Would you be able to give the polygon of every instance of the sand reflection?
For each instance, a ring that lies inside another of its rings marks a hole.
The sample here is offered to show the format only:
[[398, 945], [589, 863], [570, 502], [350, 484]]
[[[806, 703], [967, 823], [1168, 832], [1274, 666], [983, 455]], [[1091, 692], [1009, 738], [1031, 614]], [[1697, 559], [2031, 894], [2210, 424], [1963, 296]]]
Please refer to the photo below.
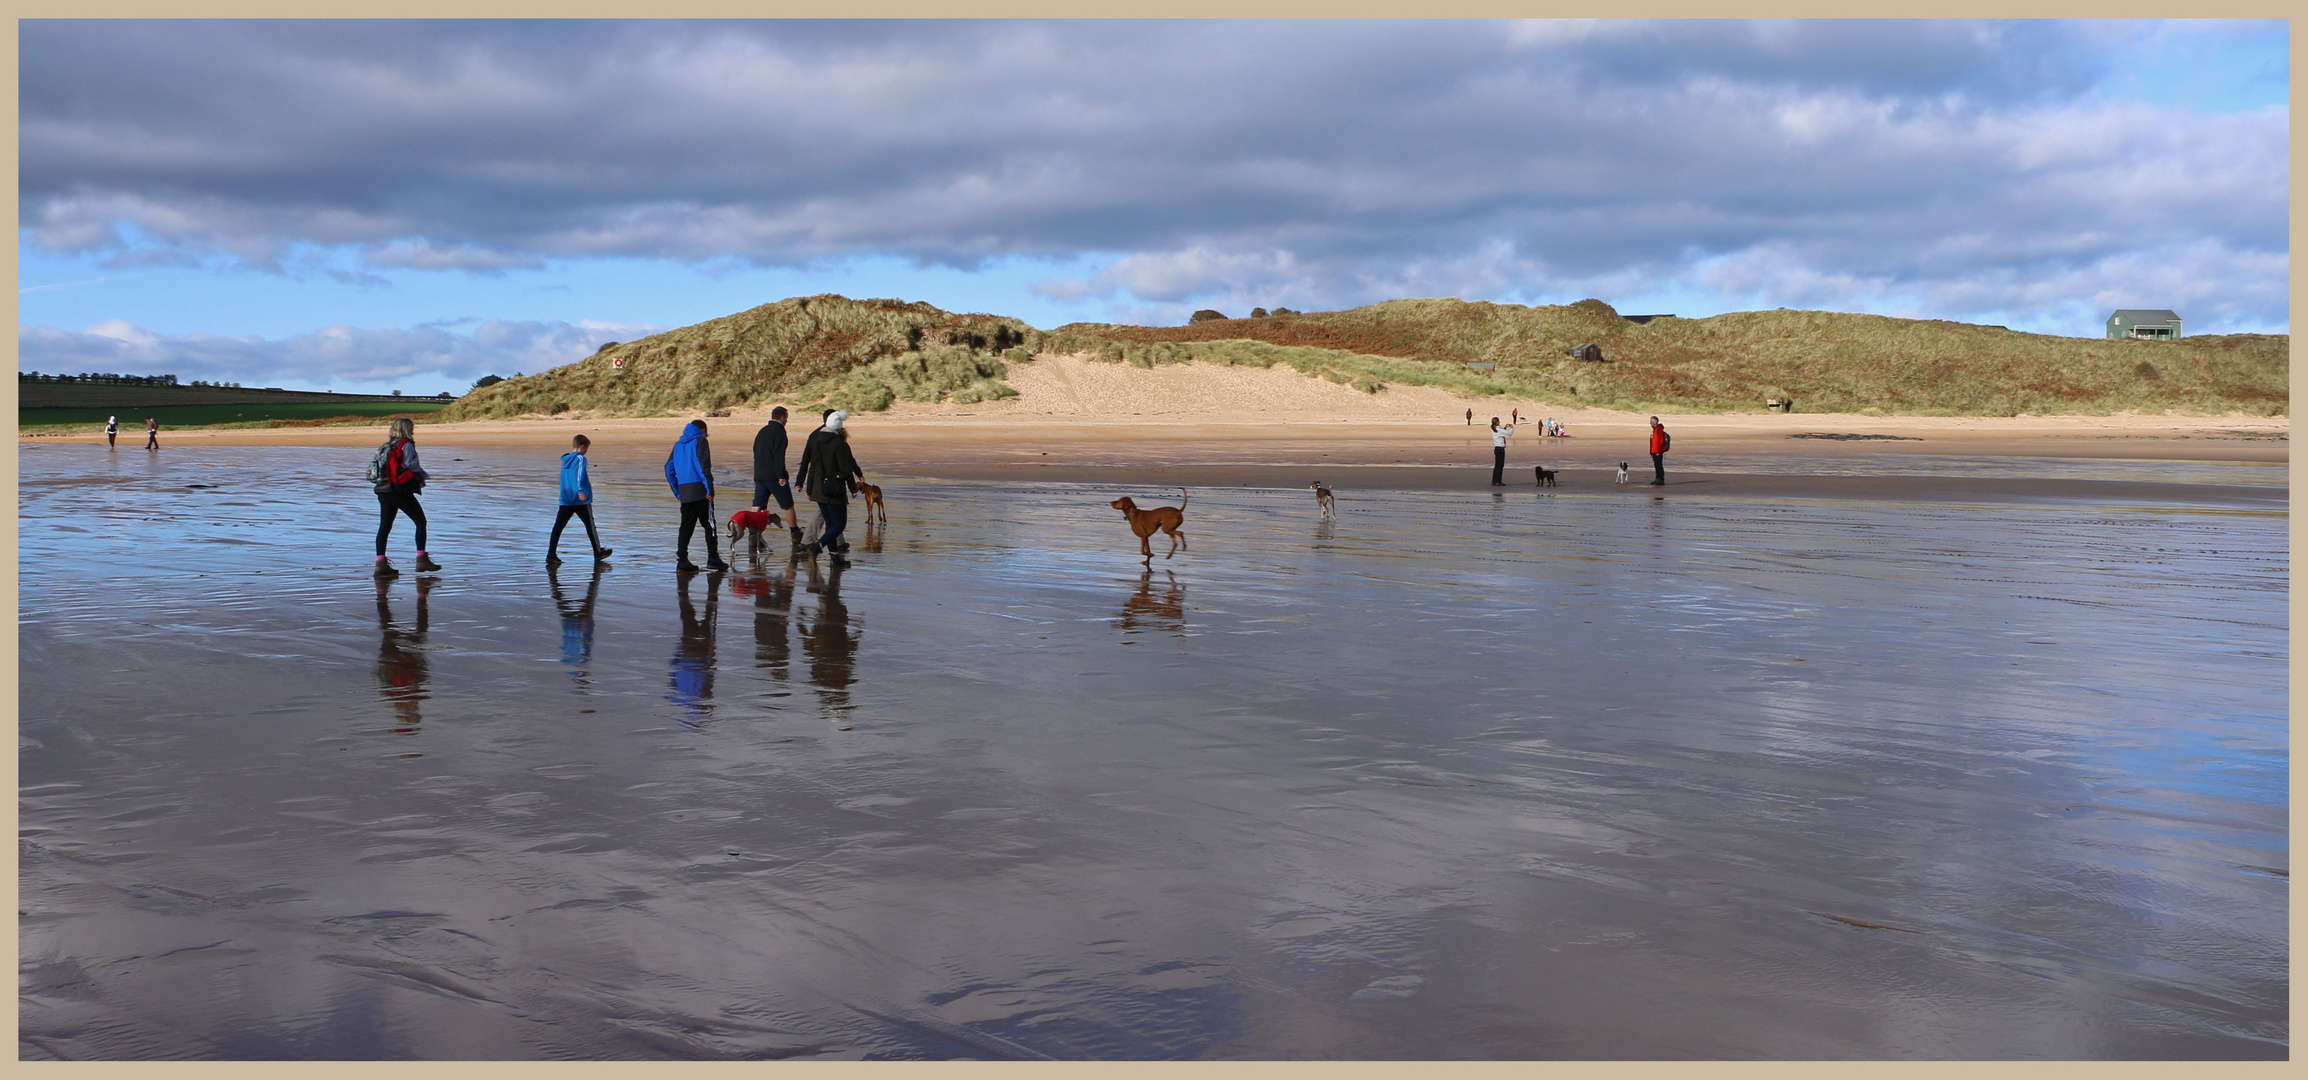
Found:
[[[706, 574], [686, 573], [677, 575], [677, 599], [681, 628], [671, 663], [669, 699], [682, 708], [684, 724], [699, 725], [711, 717], [713, 705], [716, 658], [717, 603], [723, 575], [720, 571]], [[692, 599], [692, 584], [703, 577], [703, 609]]]
[[855, 659], [861, 637], [840, 594], [844, 567], [834, 566], [822, 574], [814, 559], [801, 563], [807, 570], [806, 591], [817, 598], [817, 607], [802, 644], [810, 665], [810, 680], [819, 690], [820, 700], [830, 718], [847, 725], [852, 704], [849, 688], [855, 683]]
[[427, 697], [428, 661], [424, 647], [429, 627], [428, 595], [435, 583], [431, 578], [418, 578], [415, 583], [414, 625], [410, 626], [397, 623], [391, 609], [390, 595], [395, 582], [382, 583], [377, 587], [376, 602], [380, 639], [376, 676], [381, 695], [389, 704], [399, 725], [393, 731], [406, 735], [416, 735], [421, 718], [421, 704]]
[[562, 639], [562, 663], [570, 665], [573, 683], [581, 693], [592, 685], [590, 668], [595, 638], [595, 615], [602, 578], [608, 565], [596, 561], [582, 594], [574, 595], [564, 584], [557, 568], [549, 567], [547, 573], [550, 590], [561, 619]]

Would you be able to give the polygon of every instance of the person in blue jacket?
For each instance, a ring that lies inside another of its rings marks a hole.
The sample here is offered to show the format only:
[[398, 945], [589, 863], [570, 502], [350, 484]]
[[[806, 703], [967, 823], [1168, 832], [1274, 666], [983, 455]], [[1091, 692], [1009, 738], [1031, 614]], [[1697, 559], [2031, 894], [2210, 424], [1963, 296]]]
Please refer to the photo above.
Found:
[[681, 505], [677, 570], [695, 573], [699, 568], [687, 558], [692, 532], [702, 525], [708, 552], [706, 568], [718, 571], [729, 569], [718, 553], [718, 539], [712, 520], [713, 485], [706, 423], [702, 420], [691, 420], [669, 454], [665, 468], [667, 482]]
[[592, 511], [593, 499], [587, 462], [590, 441], [586, 435], [579, 434], [572, 437], [572, 451], [562, 456], [560, 479], [560, 505], [549, 537], [547, 566], [557, 566], [563, 561], [557, 556], [557, 547], [567, 523], [574, 516], [583, 522], [596, 561], [606, 560], [612, 553], [612, 549], [601, 547]]

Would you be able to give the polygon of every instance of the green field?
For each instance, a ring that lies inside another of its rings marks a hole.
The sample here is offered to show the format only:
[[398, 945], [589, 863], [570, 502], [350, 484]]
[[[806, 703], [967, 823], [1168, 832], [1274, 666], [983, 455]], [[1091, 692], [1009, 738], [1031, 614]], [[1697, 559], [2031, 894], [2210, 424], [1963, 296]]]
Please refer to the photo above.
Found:
[[100, 429], [108, 415], [119, 415], [122, 438], [141, 437], [146, 417], [157, 418], [164, 431], [199, 427], [268, 426], [277, 421], [308, 423], [342, 417], [369, 419], [405, 414], [425, 417], [446, 407], [447, 401], [413, 399], [404, 401], [301, 402], [174, 405], [118, 410], [55, 407], [19, 409], [19, 429]]

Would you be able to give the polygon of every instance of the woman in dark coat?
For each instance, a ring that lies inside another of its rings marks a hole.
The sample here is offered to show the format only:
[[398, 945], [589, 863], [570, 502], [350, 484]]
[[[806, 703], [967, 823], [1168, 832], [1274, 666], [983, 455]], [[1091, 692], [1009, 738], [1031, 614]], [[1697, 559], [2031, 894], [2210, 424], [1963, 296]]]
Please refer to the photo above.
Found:
[[816, 543], [807, 548], [812, 555], [821, 550], [831, 552], [833, 565], [847, 565], [844, 555], [850, 546], [840, 537], [846, 525], [847, 496], [855, 493], [855, 482], [863, 474], [848, 446], [845, 424], [849, 414], [846, 410], [834, 410], [826, 416], [825, 425], [810, 435], [801, 457], [797, 474], [802, 491], [817, 503], [824, 530]]

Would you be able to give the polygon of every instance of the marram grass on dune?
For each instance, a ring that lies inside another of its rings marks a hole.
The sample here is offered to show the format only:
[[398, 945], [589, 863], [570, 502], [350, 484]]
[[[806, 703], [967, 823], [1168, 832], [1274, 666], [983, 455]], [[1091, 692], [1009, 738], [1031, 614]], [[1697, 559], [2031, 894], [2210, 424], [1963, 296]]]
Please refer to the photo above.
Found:
[[[2108, 414], [2125, 411], [2288, 416], [2288, 335], [2223, 335], [2154, 342], [2058, 337], [1969, 324], [1844, 313], [1781, 310], [1630, 322], [1602, 301], [1532, 307], [1441, 299], [1400, 300], [1337, 312], [1220, 319], [1161, 328], [1077, 323], [1044, 332], [999, 315], [947, 313], [927, 304], [824, 296], [791, 299], [604, 349], [579, 363], [477, 389], [440, 414], [443, 420], [540, 415], [646, 415], [776, 404], [881, 410], [896, 402], [978, 402], [1013, 397], [1006, 366], [1040, 355], [1073, 354], [1144, 367], [1193, 362], [1290, 369], [1377, 395], [1390, 386], [1427, 386], [1462, 394], [1640, 411], [1761, 412], [1767, 399], [1792, 398], [1800, 411], [1929, 415]], [[1603, 361], [1577, 360], [1571, 348], [1598, 345]]]

